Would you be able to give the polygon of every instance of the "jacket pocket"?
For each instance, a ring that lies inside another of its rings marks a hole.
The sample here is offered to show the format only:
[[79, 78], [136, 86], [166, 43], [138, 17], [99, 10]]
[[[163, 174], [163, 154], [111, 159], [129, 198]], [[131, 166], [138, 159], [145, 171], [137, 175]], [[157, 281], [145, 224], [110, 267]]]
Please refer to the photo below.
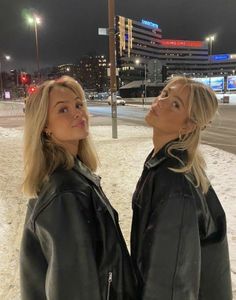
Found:
[[110, 272], [108, 273], [107, 288], [107, 295], [106, 300], [110, 300], [110, 291], [112, 283], [112, 272]]

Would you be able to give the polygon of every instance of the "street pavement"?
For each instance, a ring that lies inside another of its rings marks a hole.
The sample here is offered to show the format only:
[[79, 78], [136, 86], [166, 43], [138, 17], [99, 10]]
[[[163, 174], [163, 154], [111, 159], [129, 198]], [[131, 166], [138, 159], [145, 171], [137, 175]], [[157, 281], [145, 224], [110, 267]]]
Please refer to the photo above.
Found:
[[[216, 117], [214, 121], [202, 132], [202, 140], [204, 144], [207, 144], [234, 154], [236, 154], [236, 105], [224, 104], [219, 104], [219, 113]], [[143, 106], [139, 104], [133, 104], [129, 103], [125, 106], [118, 106], [117, 108], [118, 124], [131, 125], [140, 125], [147, 126], [145, 122], [144, 118], [150, 107], [149, 104]], [[93, 103], [89, 105], [89, 112], [93, 115], [92, 122], [93, 126], [97, 124], [102, 125], [101, 122], [104, 122], [104, 125], [108, 125], [111, 124], [111, 107], [106, 105], [105, 103]], [[100, 120], [98, 119], [103, 118]]]
[[[203, 143], [213, 146], [231, 153], [236, 154], [236, 105], [226, 104], [219, 104], [219, 114], [214, 121], [203, 133]], [[131, 125], [140, 125], [147, 126], [144, 120], [144, 117], [150, 107], [150, 99], [149, 104], [141, 105], [141, 99], [137, 99], [135, 104], [133, 100], [127, 102], [127, 106], [118, 106], [118, 124]], [[22, 127], [24, 123], [23, 101], [19, 102], [10, 101], [12, 102], [0, 102], [0, 127]], [[111, 107], [107, 105], [106, 101], [98, 102], [91, 101], [87, 103], [89, 111], [92, 116], [91, 123], [93, 126], [100, 125], [111, 125]]]

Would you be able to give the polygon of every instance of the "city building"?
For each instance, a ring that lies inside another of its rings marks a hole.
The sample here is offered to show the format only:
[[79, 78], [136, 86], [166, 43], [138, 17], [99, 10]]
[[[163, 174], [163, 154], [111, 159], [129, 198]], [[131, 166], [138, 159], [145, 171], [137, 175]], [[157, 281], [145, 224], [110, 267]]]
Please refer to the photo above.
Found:
[[107, 91], [109, 88], [109, 84], [108, 80], [107, 71], [108, 65], [106, 57], [103, 55], [89, 55], [81, 58], [78, 65], [79, 75], [79, 79], [82, 84], [83, 88], [88, 91], [96, 92], [100, 92]]
[[211, 55], [209, 58], [209, 64], [208, 68], [211, 75], [221, 75], [219, 76], [226, 75], [235, 75], [236, 69], [236, 54], [218, 54], [214, 55]]
[[116, 44], [117, 66], [119, 69], [119, 77], [120, 81], [119, 87], [132, 81], [141, 79], [147, 83], [148, 81], [157, 82], [163, 81], [170, 76], [179, 74], [192, 77], [227, 75], [234, 74], [236, 69], [236, 55], [232, 54], [221, 54], [213, 55], [208, 51], [212, 49], [207, 41], [164, 39], [162, 31], [159, 24], [146, 20], [135, 21], [121, 16], [116, 16]]
[[[119, 68], [119, 72], [120, 86], [125, 84], [134, 80], [139, 80], [144, 77], [145, 70], [147, 67], [147, 62], [153, 58], [157, 58], [158, 51], [159, 47], [162, 37], [162, 32], [158, 24], [145, 20], [137, 21], [127, 18], [120, 16], [116, 16], [116, 45], [117, 67]], [[137, 63], [136, 59], [139, 59], [139, 62]]]
[[65, 75], [72, 77], [75, 79], [78, 79], [79, 77], [79, 69], [77, 65], [75, 64], [62, 64], [57, 66], [57, 76], [59, 77]]
[[188, 76], [196, 75], [202, 76], [205, 70], [207, 71], [209, 62], [208, 57], [208, 46], [207, 42], [201, 41], [178, 40], [162, 39], [161, 44], [159, 47], [158, 59], [162, 64], [166, 66], [167, 71], [167, 75], [175, 75], [180, 74]]

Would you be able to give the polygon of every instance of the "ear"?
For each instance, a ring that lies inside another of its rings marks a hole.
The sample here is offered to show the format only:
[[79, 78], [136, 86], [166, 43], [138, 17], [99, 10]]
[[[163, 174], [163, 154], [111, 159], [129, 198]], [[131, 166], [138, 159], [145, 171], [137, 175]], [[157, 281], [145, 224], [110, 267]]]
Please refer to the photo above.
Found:
[[183, 127], [182, 126], [181, 133], [184, 134], [188, 134], [192, 132], [196, 129], [196, 123], [195, 123], [191, 120], [188, 119]]
[[48, 127], [46, 125], [43, 130], [43, 131], [48, 137], [49, 135], [50, 137], [51, 133]]

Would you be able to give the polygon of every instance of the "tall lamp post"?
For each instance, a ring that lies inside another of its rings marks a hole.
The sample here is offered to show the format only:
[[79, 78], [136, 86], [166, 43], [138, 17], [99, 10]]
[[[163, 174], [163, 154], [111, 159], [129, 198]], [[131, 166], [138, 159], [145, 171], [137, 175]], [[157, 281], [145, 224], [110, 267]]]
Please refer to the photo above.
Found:
[[[146, 84], [147, 70], [147, 66], [145, 62], [144, 65], [144, 103], [146, 100]], [[136, 59], [135, 62], [136, 65], [140, 65], [140, 60], [138, 59]]]
[[211, 62], [212, 62], [211, 58], [213, 51], [213, 43], [215, 39], [215, 36], [213, 35], [211, 35], [207, 37], [206, 40], [208, 42], [209, 50], [209, 62], [210, 64], [209, 65], [211, 70]]
[[109, 36], [109, 49], [110, 69], [110, 80], [111, 100], [112, 120], [112, 138], [116, 138], [118, 137], [117, 130], [117, 112], [116, 93], [117, 89], [116, 78], [116, 67], [115, 46], [115, 5], [114, 0], [108, 0], [108, 16], [109, 26], [108, 30]]
[[38, 33], [38, 25], [41, 24], [41, 20], [37, 15], [33, 14], [32, 16], [28, 16], [28, 18], [27, 19], [29, 24], [34, 26], [35, 36], [36, 53], [37, 72], [38, 79], [40, 77], [40, 73], [39, 58], [39, 50]]
[[4, 60], [8, 60], [6, 61], [10, 60], [10, 56], [9, 55], [5, 55], [5, 56], [0, 57], [0, 97], [3, 98], [3, 84], [2, 69], [2, 59]]

